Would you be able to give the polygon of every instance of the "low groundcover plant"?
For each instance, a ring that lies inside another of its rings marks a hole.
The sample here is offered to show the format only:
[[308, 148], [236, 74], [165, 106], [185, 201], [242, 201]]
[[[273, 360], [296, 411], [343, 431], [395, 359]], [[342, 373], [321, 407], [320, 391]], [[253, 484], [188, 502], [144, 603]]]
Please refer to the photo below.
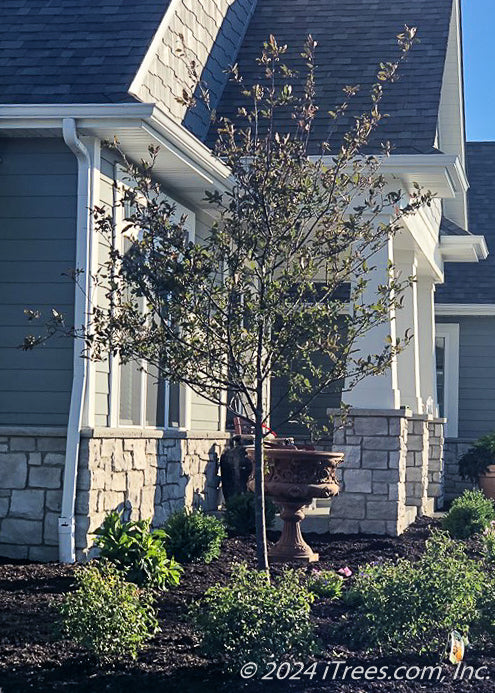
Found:
[[339, 598], [342, 594], [344, 579], [342, 576], [331, 570], [313, 570], [310, 574], [307, 581], [307, 589], [317, 597], [334, 600]]

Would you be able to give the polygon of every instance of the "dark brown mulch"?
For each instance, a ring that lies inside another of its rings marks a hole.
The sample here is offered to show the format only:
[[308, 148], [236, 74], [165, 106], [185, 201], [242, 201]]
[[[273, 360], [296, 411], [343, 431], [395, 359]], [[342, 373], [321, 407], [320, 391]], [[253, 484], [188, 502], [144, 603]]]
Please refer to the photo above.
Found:
[[[314, 607], [314, 617], [324, 649], [311, 679], [310, 673], [288, 680], [243, 681], [240, 677], [225, 678], [218, 663], [210, 663], [199, 653], [196, 640], [184, 617], [188, 604], [203, 593], [209, 585], [227, 582], [233, 562], [245, 561], [255, 566], [255, 546], [252, 538], [231, 538], [225, 541], [221, 560], [205, 565], [195, 565], [187, 568], [179, 588], [162, 595], [157, 599], [162, 630], [135, 663], [123, 664], [113, 669], [99, 669], [82, 649], [56, 635], [57, 613], [55, 607], [72, 584], [74, 567], [55, 564], [30, 564], [6, 562], [0, 564], [0, 689], [5, 693], [59, 691], [110, 692], [213, 693], [275, 691], [305, 692], [334, 691], [341, 693], [381, 692], [408, 693], [425, 690], [431, 693], [495, 693], [495, 648], [482, 651], [468, 650], [465, 664], [475, 667], [486, 666], [483, 675], [489, 677], [483, 680], [454, 680], [454, 667], [444, 663], [444, 682], [378, 680], [372, 681], [332, 678], [334, 664], [327, 671], [327, 678], [323, 680], [327, 661], [346, 660], [346, 665], [388, 667], [391, 672], [397, 666], [425, 665], [425, 661], [418, 658], [389, 659], [377, 658], [335, 646], [328, 637], [329, 626], [341, 617], [344, 608], [339, 604], [322, 601]], [[346, 565], [355, 570], [365, 562], [402, 556], [414, 558], [421, 554], [425, 540], [436, 521], [420, 520], [399, 539], [362, 536], [335, 536], [307, 535], [307, 539], [320, 554], [320, 567], [338, 569]], [[291, 675], [298, 676], [293, 668]]]

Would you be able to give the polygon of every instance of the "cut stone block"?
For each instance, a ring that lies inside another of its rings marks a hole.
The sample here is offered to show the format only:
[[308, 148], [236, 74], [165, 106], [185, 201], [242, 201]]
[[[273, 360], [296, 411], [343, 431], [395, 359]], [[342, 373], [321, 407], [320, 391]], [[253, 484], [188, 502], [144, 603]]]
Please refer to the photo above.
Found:
[[27, 478], [27, 455], [24, 453], [8, 453], [6, 454], [0, 454], [0, 488], [11, 489], [21, 489], [25, 487]]
[[40, 521], [12, 518], [8, 517], [2, 521], [1, 528], [1, 538], [3, 543], [8, 544], [17, 544], [21, 546], [28, 544], [41, 544], [42, 540], [42, 522]]
[[40, 490], [25, 489], [23, 490], [13, 490], [11, 499], [10, 516], [27, 519], [42, 519], [44, 512], [44, 491]]

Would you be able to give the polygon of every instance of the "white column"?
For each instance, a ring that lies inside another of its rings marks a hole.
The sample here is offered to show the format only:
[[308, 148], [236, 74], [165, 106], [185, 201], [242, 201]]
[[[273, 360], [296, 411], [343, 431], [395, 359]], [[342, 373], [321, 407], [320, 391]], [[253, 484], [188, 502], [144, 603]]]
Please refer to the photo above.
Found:
[[[354, 408], [367, 409], [400, 409], [400, 394], [398, 386], [397, 365], [397, 359], [393, 358], [390, 368], [380, 375], [369, 376], [362, 380], [349, 392], [344, 392], [342, 397], [344, 402]], [[390, 281], [389, 261], [393, 261], [393, 249], [392, 238], [369, 260], [369, 266], [376, 269], [370, 270], [369, 279], [362, 298], [363, 302], [370, 305], [377, 301], [377, 287]], [[372, 329], [356, 342], [355, 346], [357, 349], [355, 357], [381, 354], [387, 343], [387, 337], [391, 337], [394, 343], [396, 338], [396, 328], [394, 316], [394, 311], [390, 311], [389, 320]]]
[[[421, 318], [421, 328], [419, 334], [420, 383], [421, 396], [427, 413], [437, 414], [437, 407], [435, 352], [435, 328], [434, 295], [435, 288], [433, 279], [428, 276], [419, 275], [417, 281], [418, 311]], [[428, 401], [433, 402], [433, 411], [429, 411]]]
[[[420, 377], [419, 338], [420, 327], [418, 317], [418, 306], [417, 285], [416, 280], [411, 286], [406, 288], [402, 296], [402, 307], [396, 311], [396, 323], [397, 337], [403, 341], [406, 331], [411, 337], [411, 341], [398, 356], [398, 380], [402, 406], [408, 406], [414, 413], [423, 414], [423, 403], [421, 395]], [[402, 251], [396, 252], [395, 265], [398, 281], [404, 282], [410, 277], [416, 277], [417, 269], [417, 261], [414, 251]]]

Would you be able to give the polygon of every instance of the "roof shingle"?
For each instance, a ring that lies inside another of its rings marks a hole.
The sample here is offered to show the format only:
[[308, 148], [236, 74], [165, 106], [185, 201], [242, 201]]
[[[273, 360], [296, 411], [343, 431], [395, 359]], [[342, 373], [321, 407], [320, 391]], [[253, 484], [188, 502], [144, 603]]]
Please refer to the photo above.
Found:
[[467, 173], [470, 184], [468, 196], [469, 229], [473, 235], [484, 235], [490, 253], [487, 259], [477, 263], [448, 263], [445, 267], [445, 283], [437, 287], [435, 299], [437, 303], [462, 303], [495, 304], [495, 208], [493, 202], [495, 195], [495, 142], [468, 142], [466, 148], [466, 157]]
[[[299, 54], [305, 38], [310, 33], [318, 42], [316, 57], [319, 112], [312, 136], [315, 149], [330, 136], [328, 112], [343, 100], [342, 88], [346, 85], [361, 84], [361, 91], [353, 101], [352, 112], [333, 133], [337, 142], [353, 120], [351, 115], [370, 108], [369, 87], [374, 81], [379, 62], [396, 59], [398, 52], [396, 36], [406, 25], [418, 27], [419, 41], [402, 67], [400, 81], [388, 86], [381, 110], [392, 117], [383, 120], [373, 143], [375, 150], [381, 141], [390, 140], [399, 153], [430, 153], [434, 148], [441, 89], [452, 8], [452, 0], [393, 0], [313, 0], [259, 0], [238, 56], [239, 71], [248, 85], [259, 80], [259, 68], [254, 60], [260, 53], [263, 42], [273, 33], [279, 42], [289, 44], [289, 53], [283, 61], [297, 67], [304, 67]], [[236, 85], [230, 83], [225, 90], [218, 109], [220, 115], [235, 117], [238, 107], [246, 104]]]
[[21, 0], [2, 0], [0, 7], [0, 103], [95, 103], [135, 101], [127, 91], [133, 79], [171, 0], [29, 0], [29, 4]]

